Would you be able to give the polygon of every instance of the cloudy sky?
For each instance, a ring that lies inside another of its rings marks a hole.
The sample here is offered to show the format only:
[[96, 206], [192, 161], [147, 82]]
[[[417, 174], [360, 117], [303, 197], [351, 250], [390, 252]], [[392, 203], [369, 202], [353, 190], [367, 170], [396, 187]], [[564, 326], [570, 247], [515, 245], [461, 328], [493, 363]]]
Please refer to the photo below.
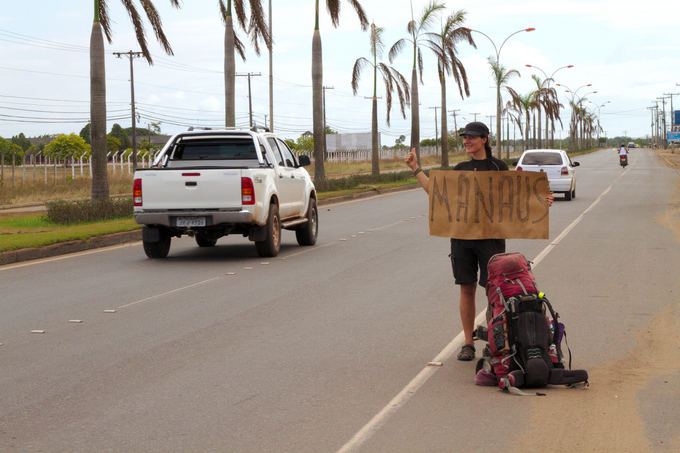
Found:
[[[588, 99], [587, 107], [598, 115], [607, 135], [642, 137], [650, 134], [651, 108], [666, 93], [680, 93], [680, 42], [677, 38], [677, 19], [680, 15], [680, 2], [669, 0], [632, 1], [628, 0], [479, 0], [475, 2], [447, 1], [445, 15], [461, 9], [467, 12], [466, 26], [486, 33], [498, 47], [512, 32], [534, 26], [536, 31], [516, 34], [506, 41], [500, 55], [501, 64], [522, 74], [509, 84], [520, 94], [532, 91], [531, 74], [544, 75], [524, 65], [532, 64], [549, 75], [562, 66], [575, 65], [555, 72], [554, 80]], [[4, 2], [0, 15], [0, 135], [7, 138], [22, 132], [28, 136], [79, 132], [89, 119], [89, 41], [93, 14], [92, 1], [63, 0], [58, 2]], [[147, 36], [155, 61], [152, 67], [139, 58], [134, 61], [135, 95], [141, 126], [160, 120], [163, 133], [175, 133], [193, 126], [221, 126], [224, 118], [223, 45], [224, 33], [217, 0], [183, 0], [181, 10], [171, 8], [168, 0], [155, 0], [175, 56], [166, 56], [157, 44], [147, 23]], [[274, 126], [277, 133], [291, 139], [312, 128], [311, 85], [311, 49], [315, 7], [313, 0], [272, 0], [274, 47]], [[347, 1], [341, 1], [340, 27], [334, 29], [322, 5], [321, 35], [323, 44], [324, 78], [327, 117], [328, 126], [341, 132], [370, 132], [370, 100], [363, 98], [372, 94], [371, 72], [365, 71], [356, 97], [350, 86], [353, 63], [358, 57], [370, 55], [368, 32], [361, 31], [355, 12]], [[453, 81], [448, 82], [448, 111], [457, 110], [458, 126], [475, 118], [490, 123], [489, 115], [495, 115], [495, 87], [487, 60], [496, 51], [488, 38], [475, 32], [476, 48], [461, 44], [458, 54], [468, 73], [471, 95], [462, 100]], [[116, 58], [113, 53], [139, 50], [130, 22], [120, 1], [109, 0], [114, 41], [106, 45], [107, 101], [109, 121], [130, 127], [130, 93], [129, 60]], [[384, 28], [385, 55], [394, 42], [405, 36], [411, 13], [410, 0], [360, 0], [370, 21]], [[253, 113], [257, 124], [262, 124], [269, 112], [268, 56], [249, 52], [246, 63], [236, 57], [237, 73], [261, 73], [251, 78]], [[430, 51], [424, 49], [424, 84], [420, 86], [421, 138], [435, 136], [435, 113], [441, 115], [440, 98], [435, 63]], [[383, 144], [391, 144], [401, 135], [410, 136], [410, 118], [402, 119], [397, 106], [393, 106], [391, 127], [385, 124], [384, 92], [380, 92], [379, 119]], [[237, 77], [236, 124], [248, 125], [247, 77]], [[392, 63], [410, 82], [411, 55], [406, 51]], [[414, 15], [419, 16], [428, 1], [413, 0]], [[559, 88], [560, 99], [565, 106], [572, 95]], [[569, 116], [569, 109], [561, 114], [566, 129]], [[664, 105], [670, 122], [670, 97]], [[672, 97], [675, 105], [680, 110], [680, 95]]]

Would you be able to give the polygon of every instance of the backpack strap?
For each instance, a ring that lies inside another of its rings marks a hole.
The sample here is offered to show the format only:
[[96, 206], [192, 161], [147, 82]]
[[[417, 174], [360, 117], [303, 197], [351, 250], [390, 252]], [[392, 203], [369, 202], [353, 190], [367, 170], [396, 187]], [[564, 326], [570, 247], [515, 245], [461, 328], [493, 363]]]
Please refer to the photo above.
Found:
[[[558, 361], [562, 362], [561, 361], [564, 355], [561, 349], [561, 345], [559, 341], [559, 314], [555, 312], [546, 296], [545, 295], [542, 299], [549, 311], [552, 317], [553, 331], [553, 344], [555, 344], [558, 356]], [[569, 370], [572, 366], [572, 356], [566, 337], [566, 329], [563, 334], [565, 339], [565, 344], [567, 345], [567, 349], [569, 353]]]

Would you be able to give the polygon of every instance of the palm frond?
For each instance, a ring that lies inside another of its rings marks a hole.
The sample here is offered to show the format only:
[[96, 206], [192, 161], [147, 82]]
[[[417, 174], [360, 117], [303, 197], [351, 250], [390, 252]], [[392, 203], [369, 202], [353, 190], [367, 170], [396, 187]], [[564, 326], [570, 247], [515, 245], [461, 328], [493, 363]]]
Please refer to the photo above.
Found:
[[218, 0], [220, 9], [221, 15], [223, 22], [223, 23], [226, 22], [227, 14], [227, 10], [223, 2], [223, 0]]
[[261, 4], [261, 0], [250, 0], [250, 22], [248, 30], [255, 50], [258, 56], [260, 53], [258, 43], [260, 39], [264, 42], [268, 49], [271, 49], [271, 33], [265, 20], [265, 14]]
[[236, 18], [238, 23], [242, 29], [246, 29], [246, 25], [247, 17], [245, 9], [244, 0], [231, 0], [233, 8], [236, 14]]
[[402, 38], [397, 41], [390, 49], [388, 53], [388, 60], [392, 63], [396, 57], [403, 49], [408, 43], [408, 41]]
[[243, 43], [238, 37], [234, 29], [234, 47], [236, 51], [237, 51], [243, 62], [246, 62], [245, 47]]
[[370, 36], [371, 52], [372, 55], [377, 58], [382, 57], [383, 50], [384, 48], [384, 44], [382, 39], [382, 35], [385, 30], [381, 27], [376, 27], [375, 24], [371, 24], [371, 32]]
[[112, 42], [112, 38], [109, 19], [108, 17], [109, 15], [108, 8], [106, 0], [99, 0], [98, 6], [99, 20], [101, 26], [105, 36], [108, 42], [110, 43]]
[[162, 29], [162, 22], [157, 10], [151, 0], [141, 0], [141, 3], [145, 11], [147, 17], [154, 31], [156, 38], [168, 55], [174, 55], [169, 42]]
[[423, 82], [422, 74], [423, 70], [423, 59], [422, 54], [420, 48], [418, 48], [417, 51], [417, 56], [419, 75], [420, 73], [421, 85]]
[[356, 95], [358, 90], [358, 85], [360, 78], [361, 71], [368, 65], [372, 66], [372, 63], [367, 59], [363, 57], [359, 57], [355, 62], [352, 73], [352, 79], [351, 83], [354, 95]]
[[122, 0], [125, 7], [132, 22], [136, 37], [141, 49], [142, 53], [147, 61], [151, 64], [153, 63], [151, 55], [147, 45], [144, 27], [142, 20], [132, 0]]
[[423, 30], [429, 28], [434, 22], [438, 15], [438, 11], [445, 9], [445, 5], [440, 3], [436, 3], [435, 1], [431, 1], [429, 5], [424, 8], [421, 16], [418, 22], [418, 30]]
[[355, 10], [359, 18], [361, 27], [362, 30], [366, 30], [369, 24], [367, 17], [363, 9], [358, 0], [349, 0], [350, 3]]

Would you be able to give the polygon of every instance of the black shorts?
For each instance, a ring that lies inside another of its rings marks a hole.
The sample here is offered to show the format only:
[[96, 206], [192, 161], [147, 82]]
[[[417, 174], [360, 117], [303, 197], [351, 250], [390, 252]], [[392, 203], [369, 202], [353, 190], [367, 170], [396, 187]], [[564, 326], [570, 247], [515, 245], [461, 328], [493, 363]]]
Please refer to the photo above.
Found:
[[454, 278], [456, 284], [460, 285], [477, 283], [478, 279], [477, 272], [479, 268], [479, 285], [485, 287], [487, 280], [487, 264], [490, 258], [495, 254], [505, 252], [505, 239], [499, 239], [468, 240], [456, 239], [451, 239], [451, 258]]

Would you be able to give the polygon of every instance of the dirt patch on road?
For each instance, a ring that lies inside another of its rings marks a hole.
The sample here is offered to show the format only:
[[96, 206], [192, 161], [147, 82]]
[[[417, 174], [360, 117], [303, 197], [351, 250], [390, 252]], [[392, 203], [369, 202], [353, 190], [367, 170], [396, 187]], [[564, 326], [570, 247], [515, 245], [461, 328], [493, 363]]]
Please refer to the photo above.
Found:
[[[623, 452], [638, 453], [658, 450], [660, 446], [651, 444], [645, 433], [645, 424], [639, 412], [638, 392], [656, 378], [676, 373], [680, 370], [680, 343], [677, 334], [680, 330], [680, 302], [667, 307], [638, 335], [636, 345], [628, 356], [592, 370], [589, 374], [591, 387], [585, 390], [553, 388], [549, 389], [547, 397], [537, 398], [532, 402], [531, 431], [522, 434], [512, 450], [519, 452], [545, 452], [547, 445], [554, 445], [555, 451], [576, 452]], [[680, 433], [676, 432], [660, 449], [664, 451], [680, 451]]]
[[680, 170], [680, 150], [674, 152], [662, 152], [658, 153], [661, 161], [665, 166], [678, 169]]
[[[680, 432], [676, 432], [662, 444], [653, 444], [648, 437], [646, 427], [640, 412], [639, 392], [657, 378], [677, 374], [680, 370], [680, 300], [676, 300], [655, 317], [637, 336], [635, 346], [628, 356], [589, 371], [591, 387], [586, 390], [551, 388], [546, 398], [536, 398], [532, 403], [531, 430], [520, 437], [512, 450], [519, 452], [545, 452], [546, 442], [536, 439], [549, 439], [557, 451], [583, 452], [619, 452], [680, 451]], [[671, 230], [676, 240], [680, 244], [680, 179], [674, 185], [669, 209], [653, 220]], [[680, 153], [664, 153], [659, 155], [666, 166], [680, 169]], [[678, 395], [671, 392], [668, 397], [677, 399]]]

